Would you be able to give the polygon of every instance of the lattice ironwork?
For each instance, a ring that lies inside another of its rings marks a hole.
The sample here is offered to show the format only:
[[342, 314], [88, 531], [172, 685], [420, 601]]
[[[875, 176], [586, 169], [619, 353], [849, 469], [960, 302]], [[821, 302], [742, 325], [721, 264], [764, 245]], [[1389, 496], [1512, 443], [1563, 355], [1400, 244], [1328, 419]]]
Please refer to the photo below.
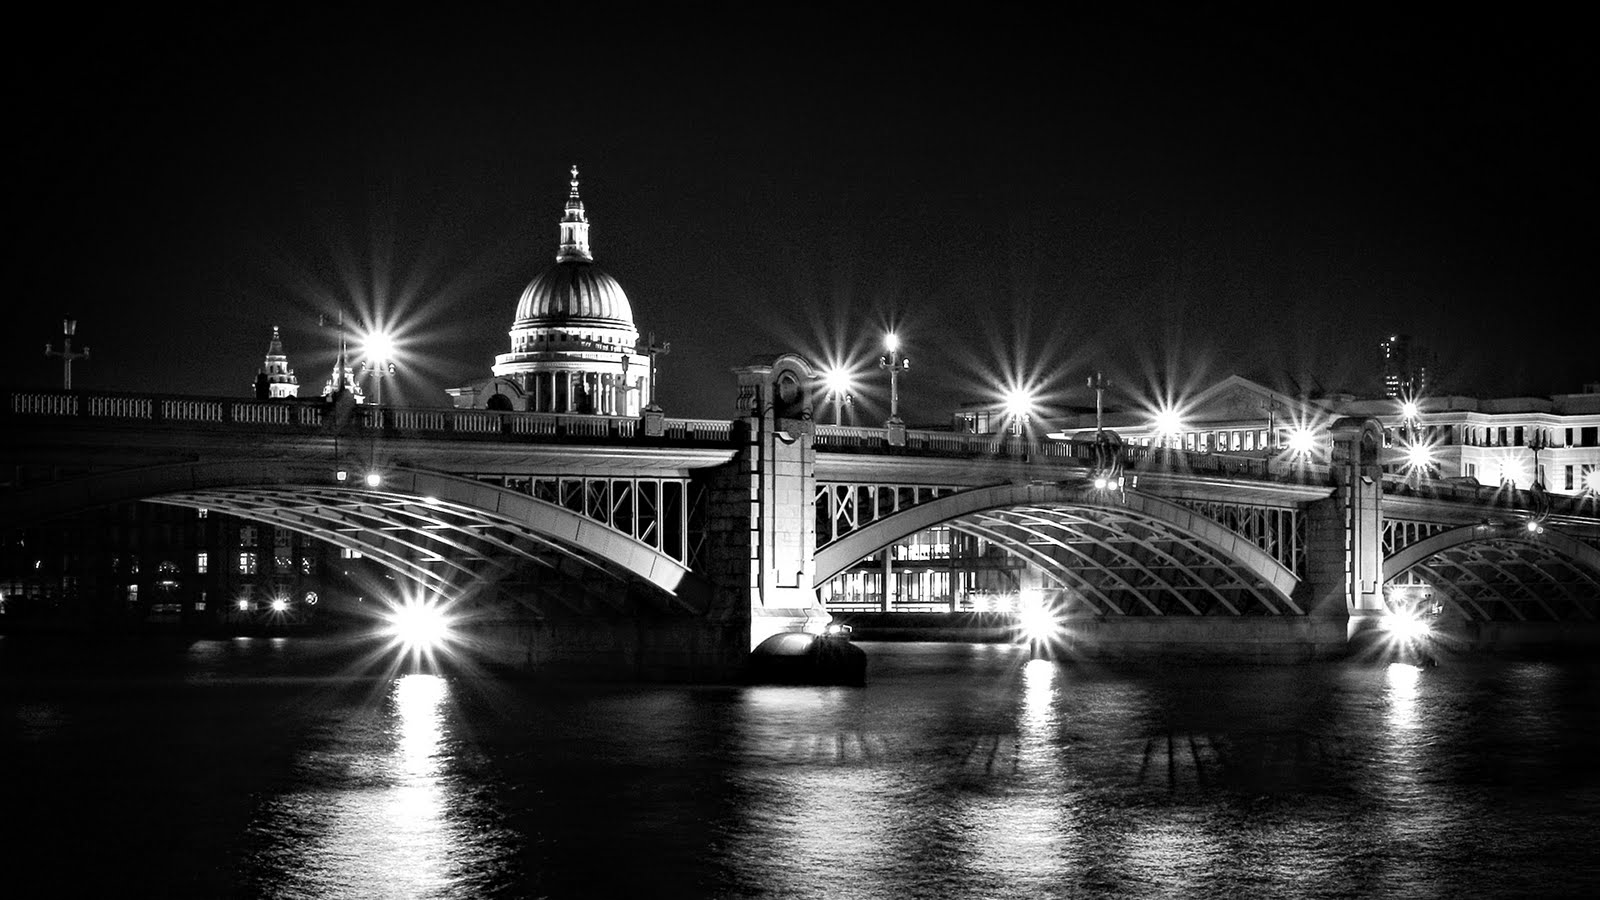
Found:
[[510, 475], [480, 475], [476, 480], [522, 493], [559, 506], [616, 529], [692, 568], [705, 543], [705, 492], [703, 488], [693, 488], [688, 478], [641, 477], [619, 478], [585, 476], [533, 477]]
[[816, 486], [816, 541], [819, 546], [837, 539], [881, 518], [936, 498], [971, 488], [945, 485], [923, 485], [836, 483], [819, 481]]
[[1455, 526], [1431, 522], [1400, 519], [1385, 517], [1383, 527], [1383, 556], [1389, 557], [1411, 545], [1445, 531], [1451, 530]]
[[1202, 541], [1180, 534], [1162, 522], [1112, 510], [1057, 507], [995, 509], [951, 521], [954, 530], [988, 539], [1039, 568], [1060, 591], [1067, 611], [1120, 616], [1254, 616], [1297, 615], [1304, 612], [1285, 598], [1276, 596], [1240, 565]]
[[1305, 518], [1298, 509], [1262, 505], [1175, 498], [1172, 502], [1189, 509], [1249, 540], [1299, 577], [1303, 577], [1305, 572]]
[[1427, 585], [1436, 597], [1467, 621], [1548, 622], [1594, 622], [1600, 615], [1600, 574], [1538, 543], [1497, 538], [1455, 546], [1428, 557], [1391, 580], [1391, 584]]

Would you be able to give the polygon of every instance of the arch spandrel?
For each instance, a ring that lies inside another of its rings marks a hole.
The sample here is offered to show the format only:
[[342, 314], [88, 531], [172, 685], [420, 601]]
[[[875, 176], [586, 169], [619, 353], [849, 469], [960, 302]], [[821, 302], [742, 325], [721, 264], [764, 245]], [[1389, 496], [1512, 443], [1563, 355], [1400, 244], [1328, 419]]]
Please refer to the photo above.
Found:
[[[328, 466], [272, 460], [233, 460], [138, 468], [76, 478], [0, 498], [0, 519], [19, 525], [124, 502], [147, 501], [208, 508], [283, 527], [368, 553], [384, 567], [431, 588], [445, 580], [409, 556], [448, 549], [476, 564], [494, 566], [494, 555], [529, 556], [532, 545], [588, 565], [643, 581], [674, 595], [691, 575], [686, 565], [614, 529], [560, 506], [480, 481], [424, 470], [396, 468], [387, 469], [380, 488], [370, 489], [354, 480], [340, 482]], [[364, 530], [381, 535], [384, 528], [416, 534], [416, 541], [400, 537], [366, 540], [356, 537]]]
[[1229, 563], [1250, 577], [1253, 589], [1268, 591], [1276, 602], [1296, 612], [1300, 610], [1291, 598], [1300, 580], [1291, 571], [1249, 540], [1182, 506], [1143, 493], [1109, 494], [1084, 485], [1053, 483], [1002, 484], [946, 495], [879, 519], [817, 550], [816, 578], [817, 584], [835, 576], [858, 561], [898, 541], [931, 527], [987, 511], [1015, 507], [1059, 508], [1098, 511], [1135, 517], [1182, 536], [1196, 546], [1206, 546], [1219, 562]]

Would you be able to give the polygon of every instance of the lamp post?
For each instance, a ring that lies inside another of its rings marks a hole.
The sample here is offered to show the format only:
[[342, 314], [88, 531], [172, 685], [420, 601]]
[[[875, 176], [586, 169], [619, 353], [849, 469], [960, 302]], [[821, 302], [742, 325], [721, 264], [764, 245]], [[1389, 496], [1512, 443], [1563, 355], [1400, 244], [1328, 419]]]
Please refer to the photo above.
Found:
[[850, 391], [852, 384], [849, 371], [841, 367], [837, 367], [827, 370], [824, 374], [824, 381], [827, 393], [833, 401], [835, 409], [835, 426], [842, 425], [842, 407], [852, 402], [852, 397]]
[[1087, 386], [1095, 390], [1096, 402], [1096, 438], [1097, 444], [1103, 440], [1103, 393], [1110, 385], [1109, 381], [1105, 378], [1102, 372], [1097, 371], [1094, 375], [1087, 380]]
[[886, 354], [880, 358], [880, 368], [888, 370], [890, 374], [891, 390], [891, 404], [888, 425], [893, 427], [902, 425], [898, 412], [898, 375], [909, 368], [909, 359], [900, 354], [898, 336], [890, 331], [885, 338]]
[[1013, 434], [1018, 436], [1022, 434], [1034, 404], [1034, 398], [1031, 392], [1024, 388], [1017, 388], [1006, 392], [1004, 400], [1006, 412], [1011, 421]]
[[66, 318], [63, 322], [64, 341], [62, 350], [58, 351], [54, 350], [51, 344], [47, 343], [44, 352], [45, 357], [56, 356], [62, 357], [63, 363], [63, 390], [71, 390], [71, 372], [72, 362], [76, 359], [87, 359], [90, 355], [89, 348], [85, 347], [80, 351], [74, 352], [72, 348], [72, 338], [75, 333], [76, 319]]
[[395, 374], [395, 366], [391, 360], [394, 346], [392, 338], [384, 332], [375, 332], [367, 336], [364, 349], [365, 353], [362, 374], [371, 376], [374, 381], [374, 406], [382, 406], [382, 385], [384, 377]]
[[1533, 455], [1533, 465], [1532, 482], [1535, 487], [1543, 488], [1539, 458], [1540, 452], [1550, 446], [1546, 433], [1542, 427], [1535, 426], [1527, 444]]

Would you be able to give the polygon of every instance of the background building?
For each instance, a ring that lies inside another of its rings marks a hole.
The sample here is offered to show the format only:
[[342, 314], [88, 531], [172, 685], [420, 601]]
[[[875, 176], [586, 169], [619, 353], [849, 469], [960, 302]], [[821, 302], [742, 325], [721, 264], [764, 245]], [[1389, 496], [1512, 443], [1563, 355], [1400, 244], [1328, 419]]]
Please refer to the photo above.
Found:
[[1379, 343], [1382, 396], [1397, 399], [1423, 396], [1435, 387], [1431, 355], [1427, 349], [1414, 343], [1410, 335], [1394, 334]]
[[578, 169], [573, 167], [569, 194], [560, 223], [556, 263], [537, 274], [520, 295], [510, 332], [511, 350], [496, 356], [491, 378], [447, 391], [455, 406], [628, 417], [637, 417], [654, 403], [654, 371], [651, 363], [658, 349], [641, 345], [630, 302], [618, 281], [595, 265], [589, 242], [589, 224], [579, 192]]

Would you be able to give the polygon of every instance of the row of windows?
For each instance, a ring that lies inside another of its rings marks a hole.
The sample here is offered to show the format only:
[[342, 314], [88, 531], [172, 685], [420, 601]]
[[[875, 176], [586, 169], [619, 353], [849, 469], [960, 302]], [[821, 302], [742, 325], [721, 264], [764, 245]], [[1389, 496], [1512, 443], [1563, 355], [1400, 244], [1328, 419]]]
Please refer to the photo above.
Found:
[[[263, 562], [261, 555], [253, 551], [239, 551], [236, 557], [236, 573], [244, 575], [257, 574]], [[273, 572], [289, 572], [295, 570], [296, 564], [293, 557], [285, 555], [276, 555], [271, 557]], [[298, 566], [300, 573], [307, 576], [315, 574], [317, 561], [311, 557], [300, 557]], [[200, 551], [196, 556], [196, 574], [206, 574], [209, 567], [209, 553]]]

